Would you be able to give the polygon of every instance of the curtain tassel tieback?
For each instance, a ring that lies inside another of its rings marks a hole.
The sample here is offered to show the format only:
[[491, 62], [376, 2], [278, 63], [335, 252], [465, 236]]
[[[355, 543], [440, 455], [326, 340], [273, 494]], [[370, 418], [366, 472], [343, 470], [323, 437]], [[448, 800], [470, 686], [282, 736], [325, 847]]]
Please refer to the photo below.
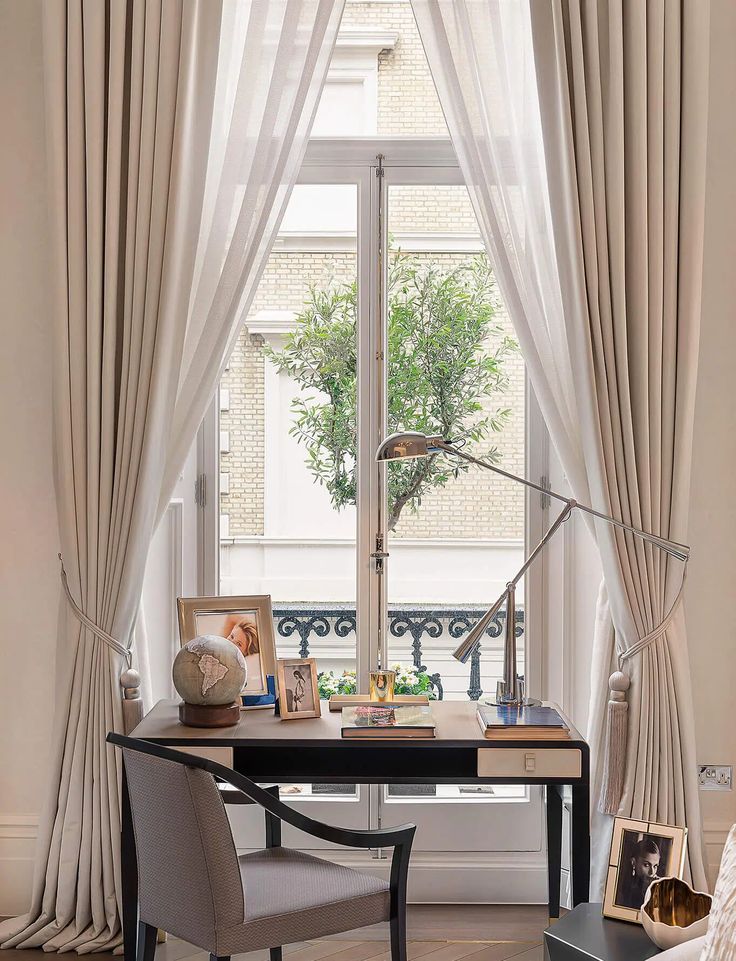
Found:
[[120, 675], [120, 683], [123, 690], [123, 715], [125, 734], [130, 733], [143, 717], [143, 704], [140, 692], [141, 675], [131, 666], [132, 658], [132, 651], [107, 632], [92, 621], [77, 604], [70, 590], [61, 552], [58, 556], [61, 566], [61, 580], [67, 600], [72, 611], [82, 625], [117, 653], [126, 659], [127, 666]]
[[683, 576], [679, 591], [667, 615], [660, 624], [631, 647], [618, 655], [619, 670], [612, 673], [609, 679], [609, 694], [604, 745], [603, 778], [598, 806], [598, 810], [603, 814], [614, 815], [618, 814], [625, 787], [628, 716], [627, 692], [631, 683], [630, 676], [623, 669], [624, 662], [642, 651], [665, 633], [672, 621], [684, 593], [685, 572]]
[[619, 808], [624, 786], [628, 720], [628, 704], [626, 698], [626, 693], [630, 685], [630, 677], [622, 671], [616, 671], [609, 678], [609, 693], [605, 737], [605, 750], [602, 785], [598, 808], [602, 814], [616, 814]]

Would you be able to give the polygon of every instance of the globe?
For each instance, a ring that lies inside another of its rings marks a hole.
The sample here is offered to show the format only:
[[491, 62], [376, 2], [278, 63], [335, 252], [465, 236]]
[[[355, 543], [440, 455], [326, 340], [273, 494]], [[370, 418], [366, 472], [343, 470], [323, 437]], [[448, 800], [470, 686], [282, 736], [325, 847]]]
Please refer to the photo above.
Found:
[[236, 645], [222, 637], [214, 635], [201, 635], [186, 643], [177, 654], [172, 667], [172, 679], [177, 692], [188, 705], [228, 705], [238, 700], [240, 693], [246, 682], [247, 671], [245, 658]]

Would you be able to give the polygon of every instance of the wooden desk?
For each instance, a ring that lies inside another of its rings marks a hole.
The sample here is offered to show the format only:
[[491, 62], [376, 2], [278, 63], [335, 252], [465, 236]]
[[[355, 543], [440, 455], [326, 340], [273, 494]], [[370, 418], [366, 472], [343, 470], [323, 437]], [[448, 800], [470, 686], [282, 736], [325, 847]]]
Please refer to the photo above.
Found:
[[[589, 748], [582, 736], [570, 725], [571, 741], [491, 741], [481, 736], [476, 717], [476, 703], [468, 701], [433, 701], [438, 736], [427, 740], [342, 739], [340, 712], [331, 713], [323, 702], [321, 718], [282, 721], [267, 710], [241, 712], [240, 723], [230, 728], [208, 729], [187, 727], [178, 722], [177, 701], [161, 700], [133, 731], [132, 736], [172, 747], [200, 748], [224, 747], [232, 749], [233, 768], [257, 782], [345, 783], [380, 784], [471, 783], [545, 785], [548, 849], [549, 917], [559, 917], [562, 828], [562, 786], [572, 787], [572, 892], [574, 905], [588, 901], [590, 848], [589, 825]], [[137, 931], [137, 875], [135, 848], [126, 786], [124, 781], [122, 846], [123, 914], [126, 959], [134, 961]]]

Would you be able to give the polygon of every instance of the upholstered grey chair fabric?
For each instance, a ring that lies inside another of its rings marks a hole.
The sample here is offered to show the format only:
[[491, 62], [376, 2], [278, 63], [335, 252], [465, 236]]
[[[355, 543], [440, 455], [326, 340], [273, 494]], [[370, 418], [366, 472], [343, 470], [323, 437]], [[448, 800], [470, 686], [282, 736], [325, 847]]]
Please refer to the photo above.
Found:
[[138, 862], [140, 917], [144, 921], [216, 954], [217, 934], [243, 925], [245, 913], [243, 888], [236, 849], [222, 799], [212, 776], [207, 772], [124, 748], [123, 752], [131, 804]]
[[[319, 937], [391, 919], [393, 931], [398, 909], [392, 914], [392, 889], [388, 882], [277, 844], [238, 858], [221, 794], [211, 773], [192, 763], [212, 765], [197, 758], [180, 762], [153, 755], [143, 750], [124, 747], [123, 752], [137, 853], [140, 917], [142, 924], [167, 931], [219, 957]], [[310, 821], [274, 799], [284, 819]], [[401, 894], [405, 908], [405, 875], [408, 864], [408, 849]], [[357, 832], [365, 848], [370, 832]], [[330, 833], [338, 830], [310, 822]], [[144, 744], [122, 738], [121, 742]], [[413, 828], [409, 825], [409, 847]]]

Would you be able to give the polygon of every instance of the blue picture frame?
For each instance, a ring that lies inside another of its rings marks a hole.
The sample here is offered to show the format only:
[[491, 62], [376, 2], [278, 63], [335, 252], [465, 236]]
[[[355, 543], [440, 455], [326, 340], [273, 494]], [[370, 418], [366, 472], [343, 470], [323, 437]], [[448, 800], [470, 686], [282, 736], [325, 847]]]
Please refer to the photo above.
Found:
[[275, 682], [275, 676], [268, 673], [266, 677], [268, 693], [251, 695], [241, 694], [241, 700], [243, 708], [247, 709], [252, 708], [258, 708], [273, 707], [276, 701]]

